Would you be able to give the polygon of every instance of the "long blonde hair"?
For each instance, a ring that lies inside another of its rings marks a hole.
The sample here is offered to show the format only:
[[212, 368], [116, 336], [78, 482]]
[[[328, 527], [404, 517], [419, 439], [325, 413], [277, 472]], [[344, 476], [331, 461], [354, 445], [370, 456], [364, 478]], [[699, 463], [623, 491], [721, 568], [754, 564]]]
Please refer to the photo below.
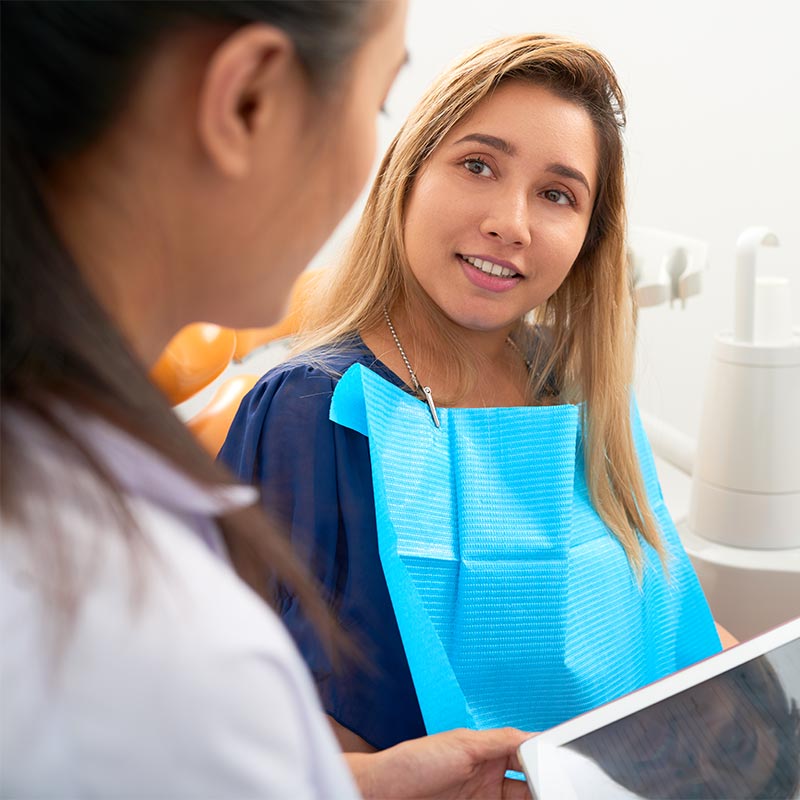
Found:
[[[409, 270], [403, 242], [406, 203], [421, 167], [451, 129], [469, 115], [502, 81], [523, 81], [541, 86], [585, 109], [593, 121], [599, 142], [598, 191], [584, 244], [566, 279], [549, 300], [520, 322], [514, 335], [520, 344], [531, 348], [533, 357], [528, 402], [540, 403], [548, 381], [558, 387], [560, 401], [581, 403], [586, 480], [595, 509], [618, 538], [638, 575], [644, 559], [639, 534], [665, 559], [660, 533], [646, 494], [631, 433], [630, 406], [634, 356], [635, 312], [627, 271], [624, 163], [622, 132], [625, 122], [624, 99], [611, 65], [601, 53], [581, 43], [552, 35], [528, 34], [492, 40], [456, 62], [427, 91], [395, 137], [384, 158], [348, 251], [338, 268], [326, 271], [315, 287], [320, 300], [307, 303], [296, 352], [325, 352], [356, 332], [383, 324], [383, 308], [413, 303], [414, 317], [422, 318], [440, 334], [438, 345], [450, 348], [461, 385], [469, 385], [475, 366], [459, 339], [457, 329], [419, 287]], [[550, 333], [546, 339], [535, 332], [544, 328]]]

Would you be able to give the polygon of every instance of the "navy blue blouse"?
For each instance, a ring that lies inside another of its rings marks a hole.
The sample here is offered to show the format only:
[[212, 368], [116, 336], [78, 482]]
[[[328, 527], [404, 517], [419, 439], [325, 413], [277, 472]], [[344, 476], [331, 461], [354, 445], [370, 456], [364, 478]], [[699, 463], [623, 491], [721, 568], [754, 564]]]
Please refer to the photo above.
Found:
[[357, 337], [323, 360], [327, 371], [300, 359], [278, 366], [263, 376], [242, 402], [218, 457], [243, 481], [260, 486], [266, 507], [287, 527], [296, 553], [310, 568], [321, 585], [334, 613], [365, 657], [362, 664], [349, 663], [335, 672], [320, 642], [291, 595], [283, 595], [279, 611], [315, 678], [326, 713], [380, 750], [426, 733], [380, 562], [368, 440], [360, 434], [329, 421], [330, 402], [338, 378], [351, 364], [361, 363], [397, 386], [408, 389]]

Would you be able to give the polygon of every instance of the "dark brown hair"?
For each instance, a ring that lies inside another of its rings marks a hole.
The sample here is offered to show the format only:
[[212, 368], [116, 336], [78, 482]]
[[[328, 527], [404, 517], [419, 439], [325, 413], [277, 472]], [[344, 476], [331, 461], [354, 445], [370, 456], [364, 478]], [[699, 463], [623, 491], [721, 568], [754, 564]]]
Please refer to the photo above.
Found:
[[[289, 35], [312, 90], [334, 102], [351, 57], [376, 24], [373, 0], [269, 0], [265, 2], [18, 2], [2, 4], [2, 291], [0, 390], [4, 408], [22, 410], [42, 424], [99, 478], [132, 549], [141, 538], [123, 506], [121, 488], [52, 410], [58, 402], [103, 418], [144, 443], [196, 481], [209, 487], [232, 482], [225, 470], [212, 461], [182, 425], [110, 319], [85, 284], [78, 267], [56, 233], [42, 195], [50, 167], [87, 146], [109, 125], [134, 85], [150, 48], [180, 26], [215, 26], [231, 29], [257, 22], [278, 26]], [[41, 564], [60, 611], [76, 605], [80, 593], [66, 591], [70, 578], [63, 537], [59, 536], [60, 514], [53, 508], [48, 526], [32, 525], [24, 498], [38, 489], [44, 505], [48, 501], [35, 462], [26, 458], [26, 444], [3, 413], [0, 428], [4, 466], [0, 488], [3, 515], [14, 520], [49, 562]], [[312, 590], [304, 570], [293, 561], [288, 545], [256, 506], [218, 520], [233, 563], [241, 577], [265, 599], [275, 600], [268, 586], [287, 585], [306, 602], [311, 619], [324, 619], [323, 605]]]

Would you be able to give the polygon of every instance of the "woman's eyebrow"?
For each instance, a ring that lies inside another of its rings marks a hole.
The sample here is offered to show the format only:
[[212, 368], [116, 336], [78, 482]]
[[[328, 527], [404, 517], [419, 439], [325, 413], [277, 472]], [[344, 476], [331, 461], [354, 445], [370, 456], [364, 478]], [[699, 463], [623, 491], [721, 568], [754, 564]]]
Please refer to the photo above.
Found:
[[564, 177], [576, 180], [583, 184], [591, 196], [591, 190], [587, 179], [582, 172], [574, 168], [558, 163], [554, 163], [547, 166], [547, 171]]
[[472, 133], [463, 137], [453, 144], [458, 144], [469, 141], [473, 141], [493, 148], [508, 155], [512, 156], [516, 155], [516, 149], [513, 145], [502, 138], [486, 134], [478, 133]]

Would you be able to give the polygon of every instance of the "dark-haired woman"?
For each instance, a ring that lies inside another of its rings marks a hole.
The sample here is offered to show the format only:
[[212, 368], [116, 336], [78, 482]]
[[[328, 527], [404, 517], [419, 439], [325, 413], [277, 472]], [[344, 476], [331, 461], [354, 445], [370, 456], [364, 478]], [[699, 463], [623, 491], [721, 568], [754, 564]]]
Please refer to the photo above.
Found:
[[[283, 307], [289, 285], [352, 202], [366, 177], [374, 148], [374, 117], [403, 59], [404, 2], [328, 2], [19, 2], [2, 4], [2, 536], [0, 567], [2, 718], [0, 740], [0, 795], [19, 797], [349, 797], [358, 791], [326, 725], [305, 666], [272, 611], [255, 595], [267, 585], [290, 585], [324, 626], [322, 606], [256, 506], [252, 490], [234, 485], [200, 450], [147, 379], [148, 369], [175, 331], [195, 319], [240, 327], [269, 324]], [[483, 796], [503, 790], [503, 774], [523, 733], [460, 731], [348, 759], [361, 791], [378, 796]]]

